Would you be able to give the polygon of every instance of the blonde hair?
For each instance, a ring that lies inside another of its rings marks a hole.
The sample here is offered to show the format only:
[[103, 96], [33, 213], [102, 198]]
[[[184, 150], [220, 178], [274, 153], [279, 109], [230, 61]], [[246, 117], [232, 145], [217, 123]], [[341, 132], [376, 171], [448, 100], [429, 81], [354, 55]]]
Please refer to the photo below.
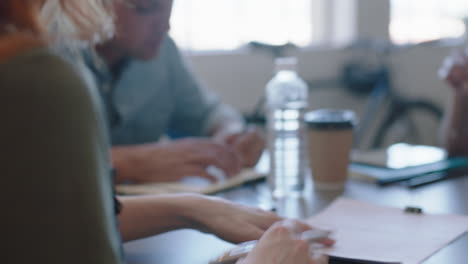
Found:
[[50, 40], [70, 44], [70, 43], [93, 44], [108, 38], [113, 34], [113, 19], [110, 10], [111, 0], [0, 0], [0, 19], [6, 23], [15, 27], [17, 30], [30, 32], [39, 37], [45, 37]]
[[75, 43], [95, 44], [111, 37], [113, 33], [113, 20], [110, 11], [110, 0], [45, 0], [41, 10], [40, 17], [47, 29], [47, 32], [51, 39], [63, 43], [71, 41]]

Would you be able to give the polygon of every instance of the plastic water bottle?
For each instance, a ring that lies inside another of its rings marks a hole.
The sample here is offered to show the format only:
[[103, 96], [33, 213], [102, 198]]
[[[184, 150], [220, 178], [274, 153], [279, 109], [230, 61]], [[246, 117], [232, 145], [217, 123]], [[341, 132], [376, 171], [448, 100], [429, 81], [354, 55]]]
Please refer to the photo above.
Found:
[[293, 195], [300, 195], [304, 188], [305, 175], [307, 171], [306, 146], [306, 131], [304, 119], [304, 115], [308, 105], [308, 90], [307, 85], [296, 73], [297, 62], [296, 58], [288, 58], [280, 58], [275, 61], [276, 67], [276, 75], [268, 83], [266, 89], [267, 133], [268, 147], [270, 158], [270, 167], [269, 184], [272, 190], [273, 196], [278, 198]]

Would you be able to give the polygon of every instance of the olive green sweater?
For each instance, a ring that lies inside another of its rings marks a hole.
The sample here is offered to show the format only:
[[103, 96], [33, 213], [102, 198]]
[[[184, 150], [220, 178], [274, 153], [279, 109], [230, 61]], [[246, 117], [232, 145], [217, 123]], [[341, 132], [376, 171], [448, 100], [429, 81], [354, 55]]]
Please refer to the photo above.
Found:
[[104, 129], [99, 97], [77, 68], [70, 65], [45, 48], [35, 48], [0, 63], [0, 197], [2, 202], [0, 222], [2, 244], [8, 247], [1, 250], [7, 254], [1, 263], [88, 264], [121, 264], [121, 246], [113, 206], [107, 135]]

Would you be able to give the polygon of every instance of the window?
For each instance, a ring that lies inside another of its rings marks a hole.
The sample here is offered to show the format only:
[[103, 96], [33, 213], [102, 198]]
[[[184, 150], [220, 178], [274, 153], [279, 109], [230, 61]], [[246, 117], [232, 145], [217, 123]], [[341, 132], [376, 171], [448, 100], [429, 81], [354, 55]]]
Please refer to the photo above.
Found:
[[174, 4], [171, 25], [171, 34], [182, 48], [192, 50], [230, 50], [235, 49], [251, 41], [258, 41], [273, 44], [283, 44], [290, 42], [303, 46], [310, 44], [312, 40], [313, 25], [311, 16], [313, 0], [176, 0]]
[[390, 31], [391, 37], [393, 41], [400, 44], [409, 43], [414, 43], [450, 37], [459, 37], [463, 35], [465, 31], [465, 26], [463, 22], [463, 18], [468, 16], [468, 1], [464, 0], [392, 0], [392, 9]]

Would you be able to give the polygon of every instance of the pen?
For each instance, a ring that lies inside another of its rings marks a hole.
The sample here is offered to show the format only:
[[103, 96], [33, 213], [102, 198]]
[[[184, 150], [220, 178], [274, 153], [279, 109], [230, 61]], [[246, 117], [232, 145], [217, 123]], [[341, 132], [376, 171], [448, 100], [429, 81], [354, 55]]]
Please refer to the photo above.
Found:
[[461, 172], [453, 172], [449, 173], [443, 172], [439, 172], [427, 174], [421, 177], [416, 178], [408, 180], [405, 182], [405, 186], [409, 188], [415, 188], [429, 184], [437, 182], [448, 179], [456, 178], [457, 177], [466, 175], [466, 170], [465, 173]]
[[[241, 244], [236, 247], [214, 261], [210, 262], [210, 264], [235, 264], [238, 260], [247, 256], [249, 252], [254, 249], [258, 241], [250, 241]], [[321, 230], [317, 229], [315, 230], [310, 230], [306, 231], [301, 234], [301, 239], [305, 240], [310, 244], [318, 242], [321, 240], [329, 237], [332, 231]]]

